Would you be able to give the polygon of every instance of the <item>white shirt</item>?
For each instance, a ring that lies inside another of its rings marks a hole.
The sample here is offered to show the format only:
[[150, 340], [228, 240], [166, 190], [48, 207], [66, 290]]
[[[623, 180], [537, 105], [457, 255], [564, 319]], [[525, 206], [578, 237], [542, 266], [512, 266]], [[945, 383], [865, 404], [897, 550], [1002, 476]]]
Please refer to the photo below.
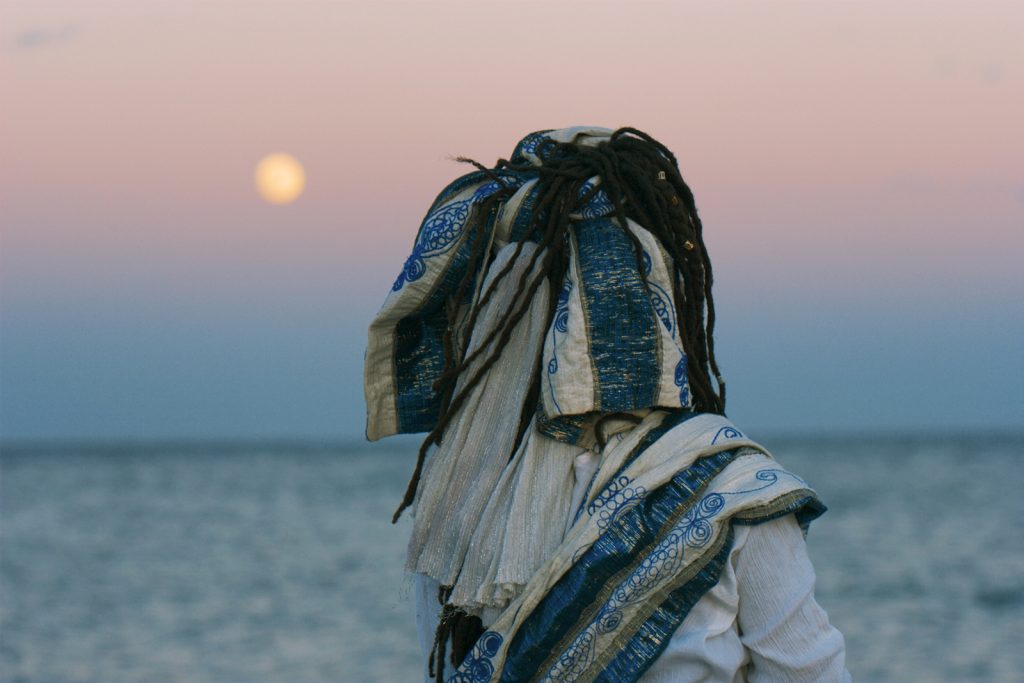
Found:
[[[829, 623], [827, 615], [814, 599], [815, 572], [807, 554], [804, 537], [793, 513], [755, 526], [735, 525], [734, 545], [717, 584], [698, 600], [669, 641], [667, 648], [639, 680], [644, 683], [850, 683], [851, 677], [845, 666], [845, 645], [843, 635]], [[441, 608], [437, 601], [437, 582], [423, 575], [416, 575], [416, 604], [417, 628], [424, 660], [424, 681], [431, 683], [425, 669]], [[597, 462], [585, 454], [576, 459], [574, 501], [581, 500]], [[451, 673], [451, 664], [446, 662], [446, 676]]]

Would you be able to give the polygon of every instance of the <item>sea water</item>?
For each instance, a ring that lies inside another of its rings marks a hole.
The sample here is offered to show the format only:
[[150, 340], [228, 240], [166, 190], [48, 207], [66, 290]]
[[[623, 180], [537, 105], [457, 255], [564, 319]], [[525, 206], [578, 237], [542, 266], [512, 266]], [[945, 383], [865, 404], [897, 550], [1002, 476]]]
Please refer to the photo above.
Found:
[[[416, 442], [400, 438], [382, 444], [257, 442], [219, 443], [5, 445], [0, 451], [0, 682], [62, 683], [420, 681], [422, 663], [414, 626], [410, 582], [402, 570], [409, 520], [389, 524], [413, 465]], [[781, 463], [815, 487], [830, 510], [812, 525], [807, 544], [817, 572], [816, 596], [847, 640], [847, 664], [856, 682], [1017, 681], [1024, 681], [1024, 494], [1024, 436], [973, 436], [957, 438], [762, 438]]]

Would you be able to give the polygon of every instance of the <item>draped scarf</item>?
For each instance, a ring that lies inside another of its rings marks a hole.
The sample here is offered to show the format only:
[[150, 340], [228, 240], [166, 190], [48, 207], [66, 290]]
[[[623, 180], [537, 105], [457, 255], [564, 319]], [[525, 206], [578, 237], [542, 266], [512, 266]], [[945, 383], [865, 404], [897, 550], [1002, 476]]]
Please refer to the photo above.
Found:
[[[731, 543], [731, 523], [752, 523], [797, 510], [805, 524], [825, 510], [814, 493], [720, 415], [694, 415], [673, 298], [672, 263], [664, 248], [644, 227], [629, 219], [622, 227], [596, 175], [579, 192], [591, 198], [573, 214], [568, 237], [569, 264], [551, 318], [548, 288], [541, 285], [498, 359], [473, 388], [425, 463], [416, 497], [406, 568], [451, 587], [450, 603], [479, 616], [489, 628], [451, 680], [635, 680], [662, 649], [692, 602], [716, 582], [722, 555]], [[526, 234], [537, 198], [537, 172], [500, 169], [466, 174], [442, 190], [426, 214], [409, 255], [370, 328], [364, 373], [368, 439], [433, 429], [442, 401], [435, 384], [445, 365], [444, 340], [452, 304], [471, 311], [490, 290], [464, 352], [473, 353], [516, 301], [516, 285], [533, 263], [540, 264], [535, 235]], [[609, 139], [610, 129], [580, 127], [534, 133], [519, 142], [509, 161], [540, 166], [536, 150], [545, 139], [590, 146]], [[600, 460], [583, 501], [572, 511], [575, 460], [592, 450]], [[464, 301], [451, 301], [470, 264], [475, 240], [486, 240], [487, 257], [470, 276], [477, 282]], [[537, 409], [523, 437], [517, 441], [523, 402], [534, 376], [542, 387]], [[512, 192], [481, 230], [468, 230], [485, 200], [501, 189]], [[598, 447], [597, 420], [612, 413], [631, 413], [636, 419], [612, 421], [601, 436], [615, 435], [603, 448]], [[495, 277], [506, 265], [512, 269], [500, 282]], [[629, 231], [642, 249], [639, 260]]]
[[510, 604], [500, 611], [448, 681], [452, 683], [489, 683], [519, 681], [624, 683], [638, 680], [668, 645], [670, 638], [702, 595], [716, 584], [731, 550], [735, 524], [753, 525], [793, 512], [805, 533], [810, 523], [827, 509], [803, 479], [782, 468], [761, 446], [752, 441], [721, 415], [656, 412], [606, 450], [600, 466], [566, 536]]
[[[633, 243], [613, 216], [614, 208], [606, 194], [598, 189], [573, 216], [569, 247], [569, 269], [559, 292], [556, 313], [544, 335], [543, 359], [537, 370], [542, 376], [543, 411], [537, 412], [540, 432], [565, 443], [579, 443], [588, 423], [601, 414], [651, 408], [686, 409], [693, 407], [672, 292], [672, 261], [662, 246], [644, 227], [629, 219], [626, 229], [643, 245], [642, 276]], [[537, 198], [539, 173], [498, 169], [490, 176], [480, 171], [463, 175], [441, 191], [424, 218], [410, 253], [369, 330], [364, 379], [367, 414], [366, 437], [372, 441], [392, 434], [428, 431], [436, 424], [442, 396], [433, 386], [444, 367], [444, 335], [448, 326], [447, 305], [469, 266], [475, 239], [487, 239], [496, 255], [504, 246], [536, 237], [526, 234]], [[545, 139], [590, 146], [609, 139], [610, 129], [579, 127], [529, 135], [519, 142], [509, 161], [541, 165], [534, 150]], [[483, 202], [504, 186], [515, 190], [480, 236], [466, 230]], [[596, 175], [579, 190], [582, 197], [602, 181]], [[481, 267], [493, 271], [493, 263]]]

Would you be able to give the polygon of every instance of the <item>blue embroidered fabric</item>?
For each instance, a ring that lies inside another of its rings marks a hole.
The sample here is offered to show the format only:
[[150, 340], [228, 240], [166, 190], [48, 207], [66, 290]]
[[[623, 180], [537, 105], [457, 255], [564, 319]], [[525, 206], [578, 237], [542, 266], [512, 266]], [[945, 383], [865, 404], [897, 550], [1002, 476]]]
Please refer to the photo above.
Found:
[[602, 412], [626, 411], [657, 405], [660, 368], [656, 338], [660, 322], [645, 284], [638, 270], [637, 257], [629, 237], [606, 216], [578, 221], [573, 234], [578, 244], [579, 266], [583, 285], [581, 294], [590, 340], [591, 355], [598, 379], [598, 395], [595, 407]]
[[[439, 194], [423, 222], [411, 253], [392, 287], [398, 293], [406, 284], [422, 277], [426, 260], [456, 249], [438, 284], [424, 303], [414, 312], [398, 321], [395, 329], [394, 370], [399, 433], [429, 432], [436, 422], [440, 406], [440, 394], [432, 387], [444, 368], [444, 350], [443, 339], [448, 323], [444, 302], [453, 295], [466, 270], [475, 239], [487, 239], [486, 233], [470, 236], [465, 235], [465, 229], [474, 207], [498, 190], [498, 183], [487, 181], [484, 172], [476, 171], [454, 181]], [[475, 183], [483, 183], [470, 199], [451, 204], [444, 203], [450, 198]], [[501, 178], [515, 188], [524, 181], [520, 174], [502, 173]]]
[[[614, 208], [596, 178], [581, 187], [580, 196], [590, 198], [578, 210], [570, 231], [578, 261], [578, 292], [567, 279], [560, 296], [551, 335], [564, 334], [569, 326], [569, 295], [580, 297], [595, 383], [593, 408], [585, 413], [562, 412], [556, 392], [562, 370], [557, 354], [539, 369], [555, 412], [538, 405], [538, 430], [549, 437], [576, 444], [595, 414], [652, 408], [685, 409], [690, 405], [685, 356], [679, 347], [672, 350], [678, 399], [666, 403], [662, 389], [666, 330], [671, 341], [676, 332], [675, 307], [668, 290], [650, 283], [651, 256], [645, 249], [639, 260], [632, 241], [611, 217]], [[441, 191], [422, 222], [411, 252], [391, 288], [395, 294], [422, 278], [431, 263], [443, 263], [444, 268], [424, 300], [395, 324], [392, 365], [397, 434], [429, 431], [437, 422], [441, 395], [433, 388], [444, 367], [444, 337], [447, 326], [446, 301], [453, 296], [467, 269], [475, 240], [491, 240], [495, 219], [492, 213], [482, 231], [466, 230], [481, 203], [504, 185], [514, 191], [538, 177], [538, 172], [503, 169], [495, 172], [501, 183], [476, 170], [457, 179]], [[537, 240], [537, 235], [526, 235], [537, 198], [537, 183], [531, 183], [509, 220], [509, 240]], [[537, 147], [551, 141], [540, 130], [521, 139], [510, 158], [513, 163], [537, 163]]]
[[[732, 524], [754, 524], [793, 511], [804, 528], [826, 509], [802, 481], [772, 488], [786, 472], [740, 456], [739, 443], [753, 444], [722, 416], [707, 424], [701, 451], [690, 451], [679, 471], [663, 465], [679, 455], [672, 441], [647, 450], [671, 431], [694, 417], [673, 295], [675, 273], [661, 243], [633, 221], [621, 226], [597, 176], [583, 184], [567, 235], [570, 266], [558, 294], [537, 367], [541, 396], [534, 425], [541, 435], [578, 445], [600, 414], [665, 409], [665, 418], [638, 437], [630, 453], [618, 452], [575, 511], [578, 533], [551, 558], [558, 571], [534, 574], [530, 610], [509, 610], [481, 636], [449, 682], [556, 680], [636, 681], [653, 662], [696, 602], [717, 582], [733, 542]], [[539, 171], [502, 169], [489, 174], [478, 170], [458, 178], [441, 191], [424, 218], [410, 252], [372, 329], [367, 368], [368, 436], [430, 431], [437, 422], [441, 398], [434, 386], [443, 371], [450, 304], [469, 305], [477, 293], [469, 286], [462, 301], [452, 302], [465, 276], [483, 280], [488, 259], [469, 272], [471, 255], [481, 241], [506, 250], [509, 242], [538, 240], [536, 231], [528, 235], [538, 200]], [[513, 163], [536, 165], [552, 139], [540, 130], [521, 139], [510, 158]], [[743, 478], [720, 478], [735, 483], [731, 489], [710, 483], [737, 460]], [[508, 196], [486, 216], [480, 217], [481, 206], [501, 190]], [[682, 428], [704, 428], [699, 420]], [[449, 453], [471, 451], [461, 444]]]
[[[621, 474], [611, 478], [586, 511], [597, 518], [602, 533], [592, 544], [577, 551], [571, 567], [553, 585], [511, 636], [498, 672], [492, 659], [504, 641], [501, 633], [486, 631], [450, 682], [499, 680], [503, 683], [580, 680], [627, 683], [638, 680], [666, 648], [672, 636], [700, 598], [717, 583], [733, 546], [734, 524], [756, 524], [793, 512], [803, 529], [828, 509], [802, 479], [781, 468], [769, 467], [757, 471], [746, 488], [730, 491], [708, 491], [710, 483], [741, 455], [744, 450], [735, 448], [702, 456], [653, 491], [642, 490]], [[776, 498], [771, 505], [729, 518], [710, 555], [690, 577], [675, 579], [690, 553], [706, 547], [713, 537], [711, 522], [726, 509], [725, 497], [747, 495], [776, 486], [782, 477], [792, 480], [787, 493]], [[670, 429], [687, 419], [670, 417], [662, 427], [654, 430], [633, 450], [632, 461]], [[624, 644], [599, 663], [598, 637], [618, 631]], [[626, 623], [626, 610], [645, 605], [644, 618]], [[726, 440], [744, 438], [738, 430], [726, 427], [714, 437]], [[667, 594], [654, 592], [668, 580], [677, 582]]]
[[[499, 675], [502, 683], [539, 680], [572, 680], [589, 671], [589, 680], [625, 683], [638, 680], [668, 645], [668, 641], [698, 600], [717, 583], [732, 546], [733, 524], [756, 524], [794, 511], [804, 529], [827, 509], [803, 480], [781, 468], [759, 469], [747, 488], [725, 492], [707, 491], [710, 482], [743, 452], [733, 448], [701, 457], [653, 491], [639, 490], [624, 474], [612, 477], [588, 508], [588, 513], [597, 517], [602, 533], [591, 546], [579, 549], [571, 566], [551, 588], [511, 637]], [[706, 547], [712, 537], [711, 521], [725, 509], [725, 497], [749, 494], [776, 486], [782, 475], [801, 485], [766, 508], [730, 520], [709, 559], [689, 579], [681, 580], [665, 597], [652, 600], [651, 590], [666, 578], [677, 575], [688, 553]], [[598, 636], [624, 628], [625, 643], [593, 678]], [[635, 448], [633, 460], [681, 419], [670, 419]], [[648, 602], [647, 616], [636, 624], [624, 624], [624, 608]], [[731, 428], [715, 436], [725, 439], [743, 438], [739, 431]], [[475, 670], [495, 670], [489, 661], [472, 663]], [[487, 659], [486, 655], [474, 652], [473, 657]]]

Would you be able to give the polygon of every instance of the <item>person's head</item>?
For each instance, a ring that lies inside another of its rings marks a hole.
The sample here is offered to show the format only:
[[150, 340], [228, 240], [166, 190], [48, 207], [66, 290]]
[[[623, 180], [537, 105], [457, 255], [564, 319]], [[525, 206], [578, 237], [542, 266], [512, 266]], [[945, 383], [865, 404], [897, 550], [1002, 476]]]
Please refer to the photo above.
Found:
[[[520, 141], [512, 155], [489, 168], [471, 159], [458, 158], [478, 168], [471, 181], [490, 181], [473, 195], [470, 213], [460, 236], [467, 247], [461, 276], [449, 286], [443, 367], [432, 384], [438, 396], [437, 418], [421, 449], [420, 460], [398, 514], [413, 501], [423, 459], [431, 443], [440, 443], [447, 426], [475, 386], [502, 354], [513, 331], [521, 321], [540, 288], [549, 290], [546, 328], [557, 324], [575, 242], [593, 217], [601, 216], [603, 229], [611, 225], [632, 244], [633, 269], [646, 288], [651, 259], [636, 235], [641, 229], [654, 238], [666, 274], [658, 301], [666, 311], [654, 311], [672, 331], [683, 357], [676, 369], [676, 382], [686, 394], [675, 408], [724, 414], [725, 393], [714, 352], [713, 334], [715, 315], [712, 293], [712, 267], [702, 236], [702, 227], [692, 192], [682, 177], [675, 156], [660, 142], [635, 128], [606, 129], [574, 128], [532, 133]], [[474, 352], [465, 353], [482, 310], [528, 242], [534, 244], [529, 265], [515, 283], [516, 297]], [[515, 245], [515, 256], [493, 278], [493, 285], [476, 300], [473, 291], [494, 255], [496, 226], [515, 203], [515, 221], [506, 220], [501, 240]], [[540, 371], [523, 380], [532, 386], [520, 411], [520, 432], [524, 430], [540, 405]], [[424, 264], [415, 251], [395, 285], [396, 290], [419, 275]], [[431, 218], [429, 213], [417, 245], [430, 240], [422, 236]], [[443, 204], [447, 194], [443, 192], [431, 210]]]

